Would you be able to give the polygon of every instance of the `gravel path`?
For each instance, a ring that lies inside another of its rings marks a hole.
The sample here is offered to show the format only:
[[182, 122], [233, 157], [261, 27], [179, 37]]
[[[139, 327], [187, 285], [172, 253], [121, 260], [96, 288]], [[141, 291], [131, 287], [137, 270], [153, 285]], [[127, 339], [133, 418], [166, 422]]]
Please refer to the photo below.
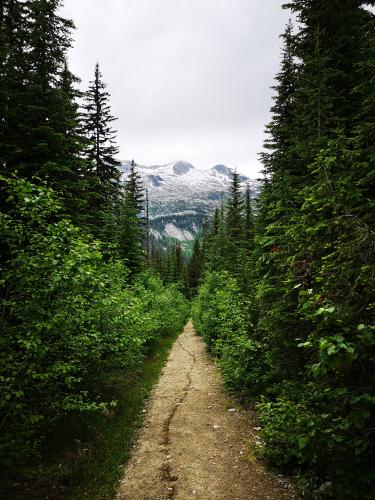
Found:
[[188, 323], [172, 348], [168, 361], [148, 404], [144, 426], [141, 432], [131, 460], [125, 468], [123, 478], [120, 482], [117, 499], [125, 500], [150, 499], [154, 500], [163, 499], [256, 499], [265, 500], [298, 499], [289, 481], [268, 471], [264, 465], [256, 460], [252, 451], [257, 439], [257, 428], [254, 416], [232, 404], [224, 389], [214, 364], [207, 354], [202, 340], [195, 335], [192, 324]]

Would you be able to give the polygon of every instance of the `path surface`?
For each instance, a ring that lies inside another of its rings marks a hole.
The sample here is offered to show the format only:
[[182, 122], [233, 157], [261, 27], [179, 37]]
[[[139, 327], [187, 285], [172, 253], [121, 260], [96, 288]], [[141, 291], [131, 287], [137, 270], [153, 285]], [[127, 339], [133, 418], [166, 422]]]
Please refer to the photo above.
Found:
[[132, 458], [124, 470], [124, 476], [120, 484], [117, 499], [125, 500], [150, 499], [225, 499], [229, 500], [266, 499], [274, 500], [298, 498], [289, 482], [284, 478], [271, 473], [255, 459], [252, 451], [257, 439], [257, 429], [253, 416], [233, 405], [226, 394], [213, 362], [209, 359], [201, 339], [195, 335], [193, 325], [189, 323], [172, 348], [167, 364], [148, 404], [144, 427], [141, 432]]

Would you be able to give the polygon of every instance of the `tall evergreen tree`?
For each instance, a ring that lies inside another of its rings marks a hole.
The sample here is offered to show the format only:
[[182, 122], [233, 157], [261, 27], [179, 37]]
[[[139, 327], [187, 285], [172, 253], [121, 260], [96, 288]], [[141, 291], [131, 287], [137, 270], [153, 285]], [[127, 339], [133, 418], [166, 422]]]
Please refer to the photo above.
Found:
[[[209, 345], [218, 356], [226, 383], [251, 399], [262, 398], [258, 408], [263, 426], [263, 455], [276, 465], [304, 474], [314, 493], [323, 490], [332, 498], [372, 499], [375, 479], [373, 468], [375, 443], [373, 394], [375, 385], [374, 370], [375, 363], [372, 319], [374, 312], [373, 234], [374, 218], [374, 74], [374, 15], [364, 7], [375, 2], [358, 0], [295, 0], [288, 3], [297, 16], [299, 31], [294, 34], [290, 24], [286, 27], [281, 69], [276, 78], [275, 95], [271, 122], [267, 128], [268, 136], [262, 156], [265, 177], [255, 213], [255, 242], [249, 258], [243, 258], [231, 284], [227, 286], [228, 274], [209, 267], [195, 306], [196, 323]], [[233, 301], [241, 303], [242, 309], [233, 320]], [[216, 261], [210, 256], [214, 247], [206, 237], [210, 264]], [[217, 235], [217, 213], [210, 233]], [[224, 297], [231, 306], [225, 313]], [[230, 241], [228, 223], [225, 236]], [[238, 285], [246, 292], [242, 298]], [[257, 263], [254, 272], [249, 262]], [[245, 314], [250, 302], [250, 315]], [[220, 324], [216, 319], [220, 311]]]
[[13, 158], [16, 150], [19, 149], [20, 137], [19, 126], [23, 121], [25, 112], [24, 91], [29, 71], [29, 63], [28, 56], [29, 49], [30, 15], [27, 3], [16, 0], [3, 0], [0, 5], [0, 124], [0, 171], [5, 174], [10, 172], [14, 166]]
[[143, 264], [143, 250], [140, 238], [139, 228], [137, 215], [132, 202], [129, 196], [126, 192], [120, 204], [120, 209], [117, 222], [118, 226], [117, 235], [117, 244], [120, 257], [124, 260], [126, 265], [130, 270], [133, 276], [134, 275], [139, 272]]
[[[72, 22], [59, 16], [58, 11], [61, 5], [61, 0], [33, 0], [29, 2], [30, 28], [28, 43], [29, 48], [27, 56], [29, 63], [29, 72], [25, 87], [24, 103], [26, 112], [19, 123], [20, 131], [19, 143], [15, 149], [15, 153], [10, 164], [11, 168], [17, 168], [21, 175], [30, 178], [35, 175], [48, 180], [51, 186], [59, 188], [61, 183], [66, 189], [66, 182], [72, 174], [71, 169], [66, 165], [68, 144], [71, 140], [70, 132], [67, 128], [70, 110], [70, 96], [63, 92], [61, 86], [61, 78], [65, 69], [67, 51], [71, 45], [70, 33], [73, 27]], [[76, 124], [74, 124], [72, 133], [75, 135]]]
[[136, 163], [132, 160], [129, 173], [126, 181], [124, 194], [119, 221], [119, 246], [121, 254], [126, 260], [129, 267], [133, 273], [139, 271], [144, 263], [145, 255], [145, 245], [147, 237], [146, 232], [147, 228], [144, 210], [145, 210], [144, 188], [141, 177], [138, 172], [136, 167]]
[[206, 270], [225, 269], [226, 259], [225, 261], [226, 253], [226, 227], [224, 223], [224, 202], [222, 201], [220, 206], [215, 209], [211, 226], [207, 232], [203, 241], [205, 248], [205, 257], [204, 262]]
[[244, 204], [243, 195], [241, 192], [241, 184], [239, 174], [235, 171], [232, 175], [232, 180], [229, 189], [226, 212], [226, 217], [225, 221], [226, 229], [225, 253], [226, 268], [230, 271], [237, 275], [240, 273], [241, 263], [241, 250], [243, 242], [244, 215], [243, 212]]
[[150, 229], [150, 225], [149, 204], [149, 198], [148, 191], [146, 188], [145, 193], [145, 245], [146, 259], [149, 264], [151, 260], [151, 246]]
[[9, 173], [17, 171], [18, 175], [28, 178], [36, 176], [48, 182], [50, 186], [59, 191], [61, 196], [65, 201], [66, 212], [78, 220], [81, 216], [85, 202], [84, 188], [82, 181], [85, 173], [86, 165], [82, 158], [84, 141], [79, 131], [79, 115], [76, 100], [79, 94], [74, 87], [78, 80], [69, 72], [66, 61], [66, 55], [71, 43], [70, 33], [73, 27], [72, 22], [58, 15], [61, 1], [32, 0], [26, 1], [7, 0], [2, 6], [1, 38], [5, 45], [1, 62], [3, 77], [0, 92], [0, 98], [5, 99], [1, 133], [1, 160], [3, 172]]
[[97, 184], [98, 206], [104, 206], [108, 201], [116, 199], [120, 191], [120, 171], [119, 173], [120, 162], [115, 158], [119, 151], [115, 141], [116, 131], [112, 129], [111, 123], [117, 119], [111, 115], [109, 100], [110, 95], [106, 90], [106, 85], [103, 81], [98, 62], [95, 67], [94, 80], [90, 82], [89, 88], [84, 95], [85, 103], [83, 107], [84, 111], [82, 115], [84, 132], [91, 145], [87, 149], [87, 157], [91, 162], [93, 166], [93, 173], [98, 181]]
[[247, 182], [245, 194], [244, 219], [244, 233], [243, 235], [245, 254], [249, 256], [254, 249], [254, 217], [252, 203], [250, 186]]
[[190, 296], [194, 296], [196, 293], [199, 285], [202, 272], [203, 268], [203, 262], [201, 248], [201, 243], [199, 238], [195, 238], [194, 242], [192, 254], [189, 260], [187, 268], [187, 274], [188, 284]]
[[137, 169], [137, 166], [133, 158], [131, 162], [129, 169], [129, 173], [127, 177], [125, 191], [129, 194], [129, 198], [140, 221], [140, 222], [144, 222], [145, 196], [145, 190], [143, 184], [142, 179]]

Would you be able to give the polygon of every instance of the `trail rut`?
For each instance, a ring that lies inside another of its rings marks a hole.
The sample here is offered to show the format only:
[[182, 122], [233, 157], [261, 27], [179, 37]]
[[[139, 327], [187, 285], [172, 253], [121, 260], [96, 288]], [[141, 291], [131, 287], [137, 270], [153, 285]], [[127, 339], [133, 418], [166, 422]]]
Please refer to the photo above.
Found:
[[284, 477], [273, 474], [261, 463], [255, 459], [253, 452], [257, 437], [256, 423], [252, 414], [231, 404], [226, 394], [214, 364], [207, 354], [202, 340], [195, 335], [192, 324], [188, 323], [172, 349], [167, 363], [147, 405], [145, 422], [132, 457], [124, 470], [124, 475], [119, 485], [117, 500], [205, 499], [240, 500], [255, 499], [263, 500], [298, 499], [292, 484]]

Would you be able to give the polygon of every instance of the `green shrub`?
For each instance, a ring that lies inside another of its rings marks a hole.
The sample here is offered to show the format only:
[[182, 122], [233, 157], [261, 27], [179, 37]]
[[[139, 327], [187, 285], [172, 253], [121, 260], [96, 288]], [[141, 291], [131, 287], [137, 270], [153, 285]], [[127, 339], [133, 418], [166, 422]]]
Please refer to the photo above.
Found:
[[272, 401], [263, 398], [256, 406], [262, 426], [261, 437], [264, 445], [260, 448], [260, 455], [279, 468], [310, 477], [310, 489], [324, 483], [330, 484], [329, 493], [335, 498], [372, 498], [371, 487], [375, 479], [373, 468], [374, 451], [367, 430], [374, 401], [369, 395], [353, 399], [345, 388], [335, 389], [318, 385], [311, 382], [307, 384], [286, 384], [283, 395]]
[[246, 335], [245, 316], [245, 303], [235, 279], [226, 271], [208, 273], [204, 283], [199, 290], [199, 293], [193, 303], [192, 309], [193, 321], [198, 334], [202, 335], [208, 347], [216, 356], [221, 357], [223, 350], [226, 345], [230, 344], [240, 336]]
[[[292, 332], [283, 338], [273, 318], [265, 315], [263, 321], [252, 327], [246, 314], [248, 305], [234, 278], [226, 272], [208, 272], [193, 304], [193, 320], [198, 332], [204, 337], [208, 347], [218, 359], [218, 364], [227, 387], [246, 401], [255, 402], [262, 428], [261, 433], [262, 445], [259, 449], [260, 456], [277, 468], [296, 475], [307, 484], [307, 491], [318, 490], [324, 484], [325, 495], [341, 498], [372, 498], [374, 448], [373, 420], [375, 399], [363, 382], [361, 372], [371, 362], [373, 339], [371, 326], [361, 324], [355, 328], [350, 323], [350, 316], [345, 319], [345, 311], [339, 311], [332, 305], [322, 306], [311, 291], [299, 291], [299, 315], [309, 322], [309, 336], [302, 329], [298, 337]], [[272, 310], [279, 313], [276, 298]], [[246, 324], [252, 328], [249, 333], [246, 329]]]
[[94, 412], [115, 404], [103, 395], [103, 381], [112, 370], [121, 370], [124, 375], [138, 369], [143, 359], [143, 346], [157, 336], [166, 335], [181, 329], [188, 313], [187, 302], [174, 287], [164, 287], [160, 279], [148, 274], [141, 275], [130, 285], [128, 278], [128, 271], [122, 262], [105, 259], [101, 244], [72, 225], [70, 221], [60, 218], [60, 205], [53, 192], [47, 188], [14, 178], [2, 182], [1, 186], [7, 197], [6, 211], [0, 213], [1, 249], [1, 273], [0, 292], [2, 297], [0, 352], [0, 454], [3, 458], [3, 471], [10, 471], [38, 451], [45, 430], [53, 422], [70, 413]]

